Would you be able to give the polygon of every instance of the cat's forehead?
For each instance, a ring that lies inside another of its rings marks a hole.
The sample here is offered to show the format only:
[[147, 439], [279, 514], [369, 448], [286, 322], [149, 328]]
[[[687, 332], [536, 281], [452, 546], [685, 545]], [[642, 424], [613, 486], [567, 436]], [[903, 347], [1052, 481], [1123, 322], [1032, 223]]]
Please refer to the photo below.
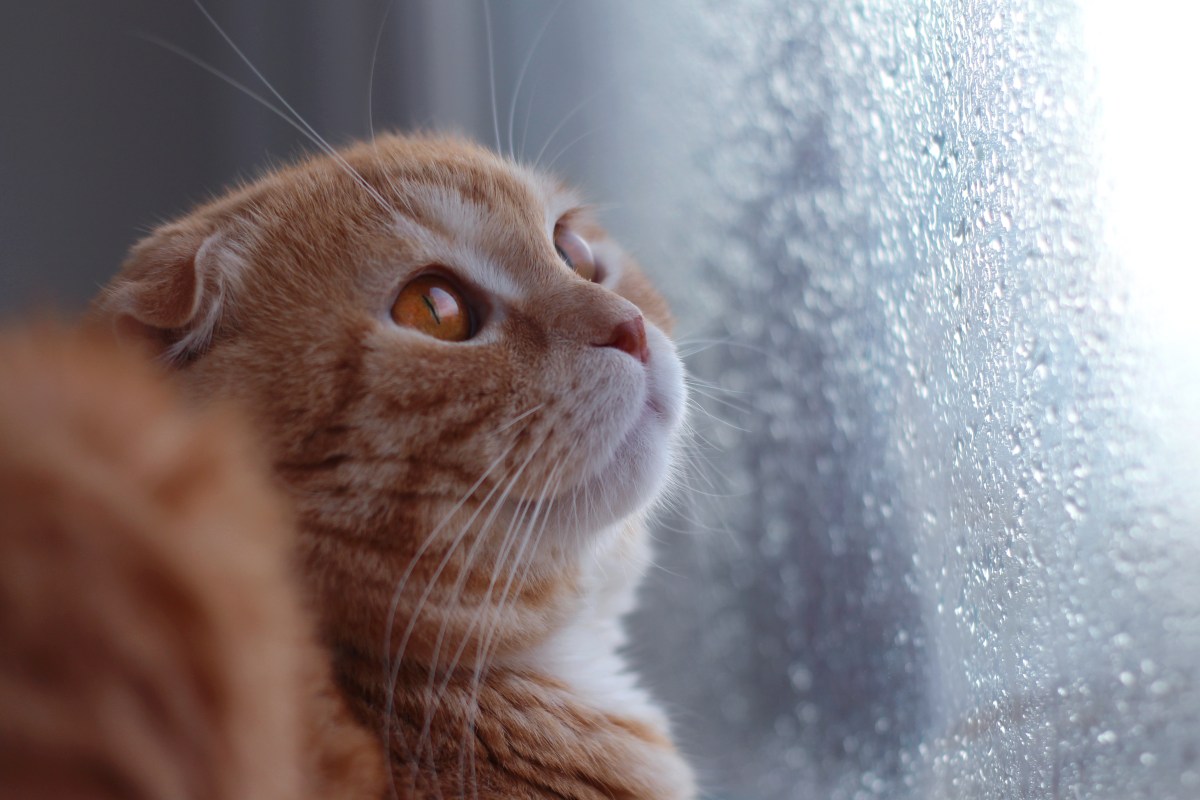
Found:
[[360, 144], [334, 156], [322, 156], [278, 172], [209, 208], [215, 216], [238, 209], [251, 226], [256, 253], [268, 266], [259, 273], [266, 291], [278, 290], [275, 279], [285, 270], [300, 270], [315, 277], [311, 282], [288, 281], [282, 288], [288, 290], [343, 281], [350, 273], [358, 277], [350, 283], [368, 292], [391, 291], [397, 283], [430, 268], [450, 273], [501, 299], [524, 300], [553, 285], [568, 272], [555, 251], [555, 226], [566, 217], [600, 235], [578, 193], [552, 177], [507, 160], [466, 140], [380, 137], [377, 141]]
[[504, 164], [487, 170], [464, 171], [448, 175], [448, 181], [413, 181], [402, 189], [402, 201], [395, 210], [398, 228], [407, 230], [417, 226], [442, 239], [460, 240], [464, 237], [531, 234], [539, 236], [552, 231], [559, 218], [582, 205], [575, 192], [549, 177], [517, 166]]
[[[506, 294], [519, 293], [518, 281], [525, 281], [540, 260], [534, 256], [551, 253], [554, 229], [562, 217], [581, 208], [581, 200], [575, 192], [553, 178], [503, 160], [486, 151], [465, 148], [445, 156], [411, 161], [401, 161], [390, 181], [395, 203], [387, 233], [421, 259], [471, 269], [474, 277], [492, 285], [487, 288]], [[559, 269], [555, 258], [549, 262]]]

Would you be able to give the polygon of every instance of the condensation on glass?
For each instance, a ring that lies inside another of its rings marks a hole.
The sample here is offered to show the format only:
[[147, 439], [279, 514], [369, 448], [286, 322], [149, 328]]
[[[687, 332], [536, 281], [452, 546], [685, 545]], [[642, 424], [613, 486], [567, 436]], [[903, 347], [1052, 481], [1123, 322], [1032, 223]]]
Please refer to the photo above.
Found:
[[648, 588], [637, 650], [717, 798], [1200, 798], [1200, 462], [1197, 452], [1199, 326], [1194, 323], [1195, 229], [1195, 162], [1175, 105], [1193, 102], [1179, 75], [1146, 68], [1165, 49], [1196, 70], [1186, 39], [1163, 30], [1187, 23], [1144, 6], [1122, 18], [1069, 3], [717, 1], [661, 5], [637, 18], [679, 80], [653, 126], [672, 179], [639, 185], [663, 213], [644, 236], [678, 306], [690, 366], [699, 379], [700, 433], [680, 510], [664, 515], [661, 572]]

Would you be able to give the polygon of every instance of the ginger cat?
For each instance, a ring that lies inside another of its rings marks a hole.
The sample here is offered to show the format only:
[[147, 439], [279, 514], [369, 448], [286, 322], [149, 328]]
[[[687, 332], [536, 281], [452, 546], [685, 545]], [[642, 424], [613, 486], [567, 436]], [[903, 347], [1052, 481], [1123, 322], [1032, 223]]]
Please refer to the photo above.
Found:
[[189, 399], [243, 408], [299, 523], [295, 547], [304, 588], [339, 687], [354, 716], [379, 737], [387, 763], [386, 796], [405, 798], [564, 798], [684, 800], [695, 795], [691, 770], [672, 745], [666, 719], [629, 673], [620, 655], [622, 623], [649, 555], [642, 518], [667, 482], [686, 404], [682, 367], [666, 334], [671, 322], [664, 301], [573, 192], [547, 177], [463, 141], [443, 138], [384, 137], [275, 171], [160, 228], [143, 241], [94, 305], [92, 318], [150, 347]]

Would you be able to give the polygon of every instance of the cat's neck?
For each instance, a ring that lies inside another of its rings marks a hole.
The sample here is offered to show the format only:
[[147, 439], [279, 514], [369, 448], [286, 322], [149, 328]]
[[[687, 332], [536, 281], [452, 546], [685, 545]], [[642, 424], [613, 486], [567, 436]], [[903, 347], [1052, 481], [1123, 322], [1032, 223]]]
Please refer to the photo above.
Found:
[[641, 719], [665, 731], [666, 720], [630, 671], [621, 650], [625, 643], [624, 617], [636, 606], [636, 592], [650, 560], [649, 546], [640, 521], [632, 521], [606, 531], [596, 539], [595, 548], [580, 561], [578, 578], [579, 596], [567, 620], [544, 640], [514, 657], [508, 666], [542, 673], [561, 681], [584, 703], [595, 708]]
[[634, 606], [636, 589], [650, 557], [643, 532], [632, 522], [598, 536], [594, 548], [579, 559], [574, 601], [551, 631], [530, 646], [510, 653], [480, 669], [465, 667], [431, 682], [426, 668], [410, 663], [401, 667], [390, 701], [377, 682], [379, 660], [372, 656], [356, 666], [345, 662], [340, 671], [362, 714], [389, 739], [392, 772], [399, 797], [440, 793], [443, 797], [624, 798], [643, 800], [686, 800], [695, 796], [692, 773], [671, 742], [667, 720], [636, 681], [619, 650], [625, 641], [621, 618]]

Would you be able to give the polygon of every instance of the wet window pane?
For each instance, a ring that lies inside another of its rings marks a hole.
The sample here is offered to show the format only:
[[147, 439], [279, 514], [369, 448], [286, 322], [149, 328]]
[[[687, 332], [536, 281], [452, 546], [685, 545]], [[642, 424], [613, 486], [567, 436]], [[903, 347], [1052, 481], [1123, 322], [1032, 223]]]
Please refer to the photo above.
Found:
[[688, 70], [675, 95], [692, 93], [700, 125], [677, 125], [691, 149], [687, 194], [673, 202], [672, 282], [687, 308], [684, 327], [697, 338], [690, 364], [704, 382], [697, 399], [719, 422], [701, 415], [695, 488], [720, 495], [665, 519], [667, 549], [638, 625], [650, 641], [668, 643], [642, 654], [661, 693], [677, 705], [681, 730], [712, 775], [715, 796], [771, 798], [819, 797], [1200, 797], [1200, 703], [1196, 683], [1200, 646], [1196, 343], [1193, 223], [1196, 156], [1177, 130], [1187, 130], [1181, 76], [1195, 73], [1191, 48], [1164, 17], [1058, 3], [795, 3], [711, 3], [689, 29]]

